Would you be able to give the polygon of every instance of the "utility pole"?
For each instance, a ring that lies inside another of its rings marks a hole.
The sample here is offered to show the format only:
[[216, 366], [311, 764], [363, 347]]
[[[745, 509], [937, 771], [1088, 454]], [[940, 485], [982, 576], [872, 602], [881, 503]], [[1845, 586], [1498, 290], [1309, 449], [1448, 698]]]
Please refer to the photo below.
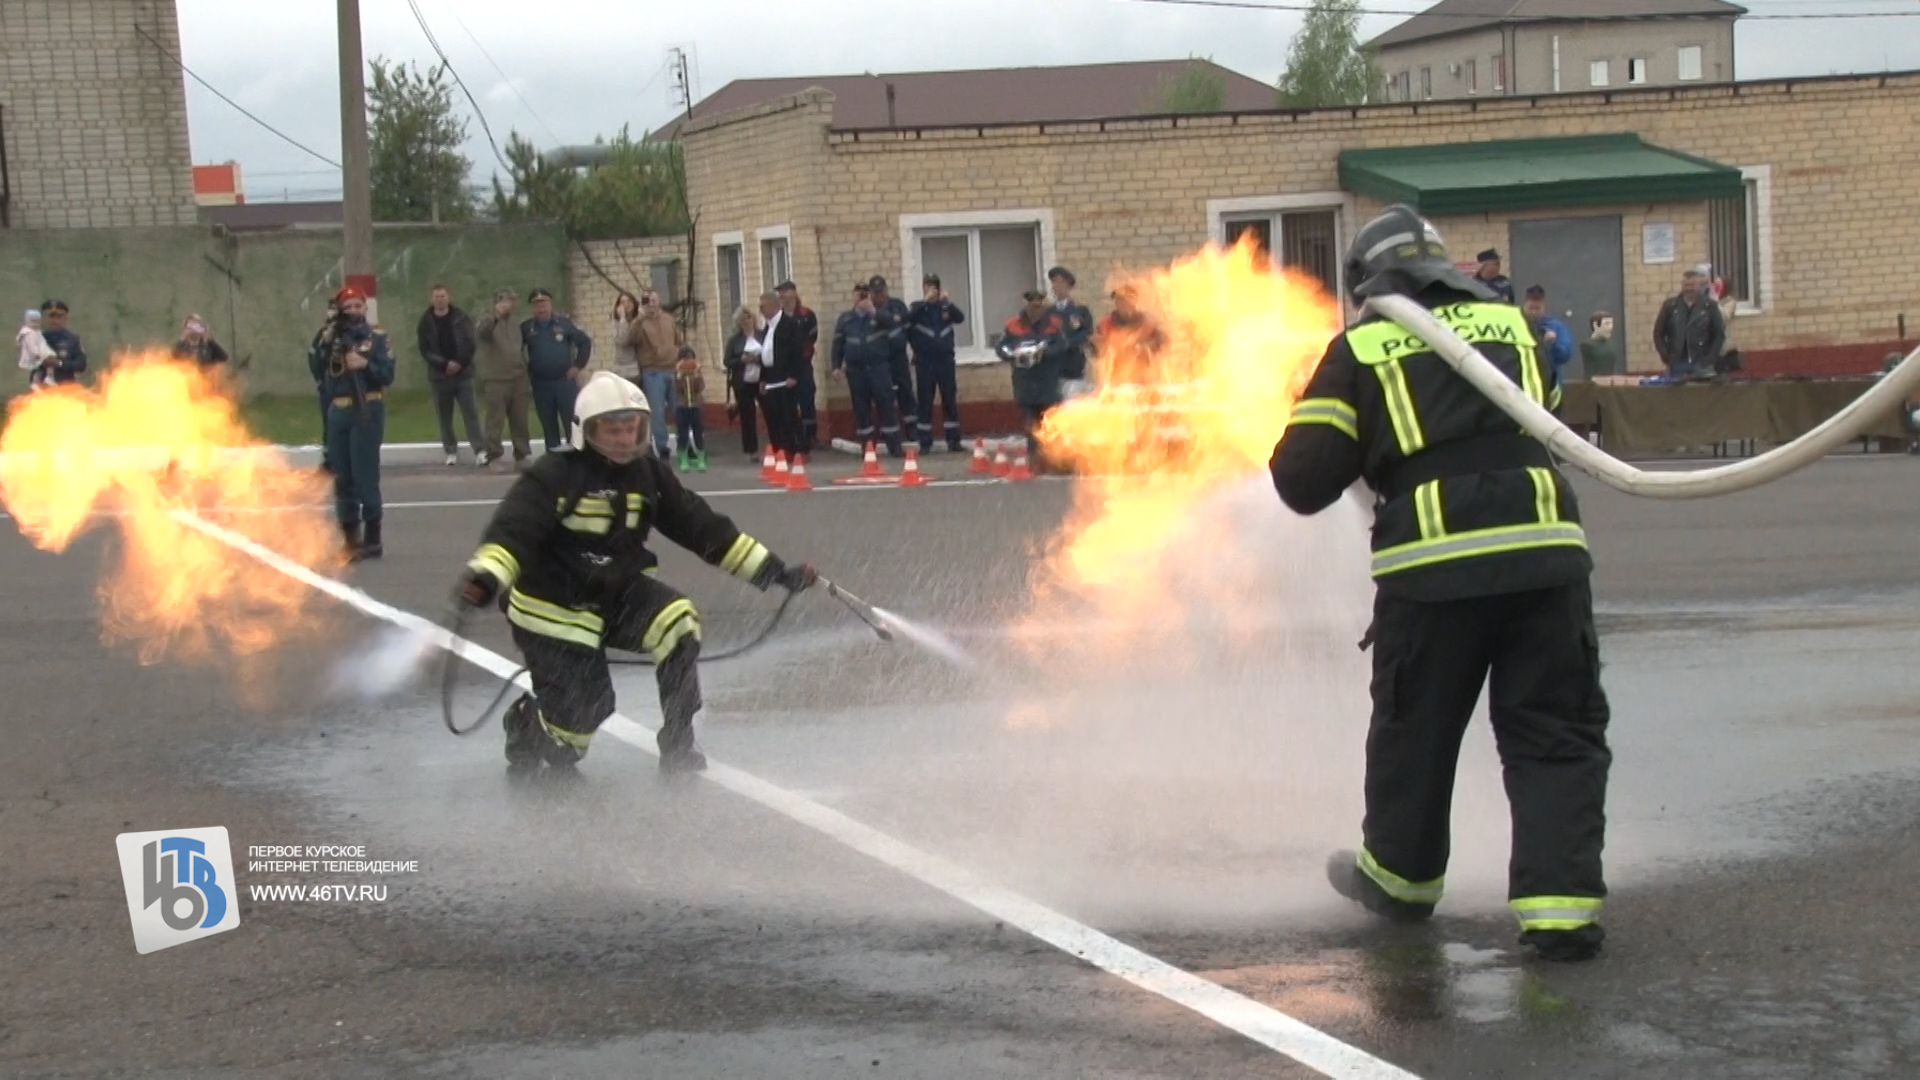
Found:
[[372, 242], [369, 139], [367, 129], [359, 0], [337, 0], [338, 8], [342, 135], [344, 240], [343, 271], [346, 284], [366, 293], [368, 322], [377, 322], [377, 295]]

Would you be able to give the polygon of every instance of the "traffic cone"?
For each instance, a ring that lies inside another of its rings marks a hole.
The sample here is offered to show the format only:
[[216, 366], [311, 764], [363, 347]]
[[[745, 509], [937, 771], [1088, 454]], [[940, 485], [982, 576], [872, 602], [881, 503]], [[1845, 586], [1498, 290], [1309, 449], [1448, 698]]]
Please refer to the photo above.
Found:
[[996, 453], [991, 468], [991, 475], [998, 478], [1006, 478], [1009, 473], [1009, 465], [1004, 442], [996, 444]]
[[777, 453], [774, 474], [771, 481], [775, 487], [789, 487], [790, 466], [784, 451]]
[[814, 490], [806, 476], [805, 462], [806, 458], [804, 454], [796, 454], [791, 468], [787, 486], [787, 491], [802, 492]]
[[868, 441], [865, 446], [864, 456], [861, 476], [868, 478], [878, 478], [884, 475], [878, 459], [875, 445], [872, 441]]
[[1013, 482], [1028, 481], [1033, 480], [1033, 474], [1030, 470], [1028, 458], [1027, 444], [1023, 441], [1020, 445], [1013, 466], [1005, 479]]
[[770, 445], [764, 454], [761, 472], [761, 478], [764, 482], [773, 483], [777, 478], [775, 451]]
[[905, 460], [899, 486], [908, 487], [926, 486], [929, 482], [924, 475], [920, 473], [917, 458], [917, 449], [909, 445], [905, 450]]
[[984, 475], [990, 473], [991, 467], [985, 449], [984, 439], [975, 439], [972, 461], [969, 467], [969, 474]]

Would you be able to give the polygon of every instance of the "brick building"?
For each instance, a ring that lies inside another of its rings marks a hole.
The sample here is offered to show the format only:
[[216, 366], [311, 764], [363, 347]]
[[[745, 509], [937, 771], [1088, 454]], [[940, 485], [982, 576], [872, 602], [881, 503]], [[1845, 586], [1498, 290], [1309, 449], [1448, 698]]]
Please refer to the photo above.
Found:
[[185, 96], [176, 6], [173, 0], [0, 0], [0, 36], [7, 58], [0, 66], [0, 137], [5, 149], [0, 177], [0, 226], [11, 228], [68, 228], [194, 224], [196, 220]]
[[1049, 265], [1073, 266], [1097, 315], [1104, 309], [1102, 278], [1119, 268], [1163, 263], [1251, 228], [1283, 262], [1306, 267], [1337, 291], [1339, 257], [1352, 230], [1394, 196], [1426, 208], [1463, 259], [1484, 247], [1499, 247], [1517, 284], [1546, 283], [1554, 307], [1583, 328], [1590, 310], [1606, 307], [1620, 319], [1631, 370], [1655, 368], [1649, 322], [1686, 267], [1712, 261], [1742, 297], [1729, 337], [1752, 371], [1821, 371], [1868, 368], [1920, 321], [1920, 187], [1911, 174], [1920, 122], [1920, 72], [1333, 109], [968, 126], [859, 128], [836, 124], [833, 96], [818, 88], [690, 122], [683, 131], [690, 198], [700, 224], [686, 285], [703, 305], [692, 332], [705, 355], [718, 355], [736, 277], [757, 286], [788, 270], [825, 321], [844, 307], [851, 282], [881, 272], [911, 299], [924, 270], [936, 267], [971, 319], [962, 343], [962, 394], [979, 403], [1008, 397], [1006, 368], [993, 364], [986, 339]]

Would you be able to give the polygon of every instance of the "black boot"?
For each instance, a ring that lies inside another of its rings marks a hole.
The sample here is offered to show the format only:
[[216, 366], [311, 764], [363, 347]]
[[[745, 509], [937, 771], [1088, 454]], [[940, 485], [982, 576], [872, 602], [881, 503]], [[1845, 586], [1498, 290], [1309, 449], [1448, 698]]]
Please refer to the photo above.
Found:
[[1531, 949], [1537, 958], [1551, 962], [1581, 962], [1593, 959], [1600, 953], [1605, 934], [1601, 926], [1595, 922], [1577, 928], [1565, 930], [1525, 930], [1520, 937], [1521, 943]]
[[362, 542], [362, 528], [361, 523], [356, 521], [351, 523], [342, 523], [341, 527], [346, 553], [351, 561], [358, 561]]
[[365, 538], [354, 554], [353, 561], [381, 558], [383, 552], [381, 534], [382, 522], [367, 522], [365, 526]]
[[1397, 923], [1416, 923], [1429, 919], [1435, 910], [1433, 904], [1416, 904], [1394, 898], [1377, 883], [1359, 869], [1356, 852], [1345, 850], [1336, 852], [1327, 860], [1326, 871], [1328, 881], [1340, 895], [1359, 903], [1369, 911]]
[[534, 712], [535, 706], [530, 695], [523, 694], [508, 707], [502, 715], [502, 722], [506, 737], [505, 752], [510, 774], [524, 775], [538, 769], [542, 761], [539, 741], [542, 737]]
[[697, 667], [700, 644], [698, 637], [688, 635], [677, 645], [656, 670], [664, 721], [655, 739], [660, 753], [659, 769], [663, 775], [670, 775], [703, 772], [707, 767], [707, 758], [695, 744], [694, 721], [702, 706]]

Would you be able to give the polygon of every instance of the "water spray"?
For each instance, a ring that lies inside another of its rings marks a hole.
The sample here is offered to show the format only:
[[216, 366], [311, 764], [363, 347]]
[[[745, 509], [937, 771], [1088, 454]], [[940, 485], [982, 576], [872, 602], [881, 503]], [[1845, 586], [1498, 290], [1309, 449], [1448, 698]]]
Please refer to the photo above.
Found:
[[818, 581], [827, 591], [829, 595], [841, 602], [876, 633], [883, 642], [892, 642], [893, 636], [885, 622], [872, 606], [822, 576]]
[[1716, 468], [1683, 472], [1649, 472], [1634, 468], [1588, 442], [1535, 401], [1475, 349], [1418, 303], [1407, 297], [1387, 295], [1367, 298], [1363, 309], [1389, 319], [1430, 346], [1438, 356], [1551, 451], [1599, 481], [1628, 494], [1650, 498], [1685, 499], [1714, 497], [1753, 488], [1780, 478], [1809, 465], [1859, 435], [1879, 416], [1895, 409], [1920, 389], [1920, 347], [1914, 350], [1864, 394], [1811, 431], [1758, 457]]

